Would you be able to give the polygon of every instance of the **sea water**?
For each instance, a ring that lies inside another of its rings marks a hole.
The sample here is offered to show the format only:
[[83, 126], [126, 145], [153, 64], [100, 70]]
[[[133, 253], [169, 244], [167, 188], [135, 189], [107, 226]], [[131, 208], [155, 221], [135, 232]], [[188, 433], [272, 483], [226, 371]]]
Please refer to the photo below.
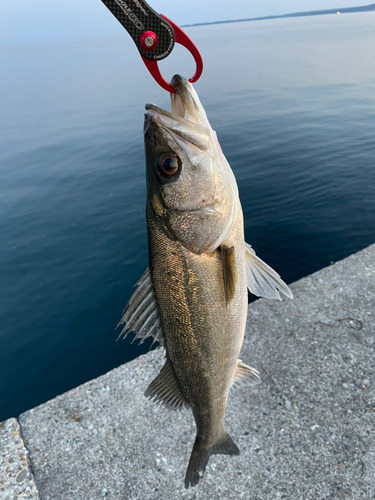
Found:
[[[169, 110], [169, 96], [150, 77], [129, 35], [124, 35], [0, 48], [0, 295], [0, 421], [34, 406], [138, 356], [149, 348], [149, 341], [141, 346], [131, 343], [132, 337], [116, 342], [118, 331], [114, 330], [135, 283], [147, 267], [147, 241], [145, 217], [145, 173], [142, 130], [145, 103], [152, 102]], [[277, 270], [288, 284], [375, 242], [375, 13], [363, 13], [251, 22], [185, 29], [202, 52], [205, 72], [195, 86], [237, 179], [244, 213], [246, 238], [260, 257]], [[195, 64], [188, 52], [177, 46], [170, 57], [159, 64], [167, 80], [175, 73], [192, 76]]]

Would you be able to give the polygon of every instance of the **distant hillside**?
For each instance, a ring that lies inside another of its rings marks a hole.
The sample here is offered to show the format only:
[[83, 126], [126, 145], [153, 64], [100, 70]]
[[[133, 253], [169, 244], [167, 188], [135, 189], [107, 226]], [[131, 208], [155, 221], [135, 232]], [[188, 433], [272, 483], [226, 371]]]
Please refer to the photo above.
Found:
[[199, 23], [184, 25], [181, 27], [189, 27], [220, 24], [244, 22], [263, 20], [284, 18], [295, 17], [301, 17], [322, 15], [335, 14], [338, 12], [341, 14], [371, 11], [375, 11], [375, 4], [370, 4], [370, 5], [358, 7], [329, 9], [327, 10], [321, 10], [305, 12], [300, 12], [282, 15], [268, 16], [253, 18], [248, 18], [232, 20], [226, 20], [220, 21]]

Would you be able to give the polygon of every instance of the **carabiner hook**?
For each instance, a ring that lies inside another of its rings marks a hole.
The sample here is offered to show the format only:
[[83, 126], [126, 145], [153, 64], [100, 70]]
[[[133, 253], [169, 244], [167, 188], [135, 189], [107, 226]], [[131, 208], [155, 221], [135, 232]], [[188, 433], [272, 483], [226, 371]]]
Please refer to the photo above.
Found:
[[133, 39], [147, 68], [153, 77], [160, 86], [171, 93], [175, 93], [174, 88], [163, 78], [158, 67], [158, 62], [168, 56], [173, 49], [175, 42], [179, 43], [189, 50], [195, 59], [196, 65], [196, 71], [193, 77], [188, 80], [191, 82], [197, 81], [201, 74], [203, 69], [203, 64], [201, 56], [196, 46], [186, 34], [174, 23], [164, 16], [157, 13], [143, 0], [101, 0], [125, 28]]
[[[188, 80], [192, 83], [197, 81], [201, 75], [203, 70], [203, 63], [202, 58], [197, 47], [182, 29], [164, 15], [160, 14], [161, 18], [162, 17], [170, 23], [173, 29], [175, 36], [175, 42], [176, 42], [188, 49], [193, 56], [196, 63], [196, 70], [194, 76]], [[164, 89], [171, 93], [175, 93], [175, 89], [164, 79], [160, 72], [157, 61], [148, 59], [141, 54], [142, 59], [150, 73], [158, 84]]]

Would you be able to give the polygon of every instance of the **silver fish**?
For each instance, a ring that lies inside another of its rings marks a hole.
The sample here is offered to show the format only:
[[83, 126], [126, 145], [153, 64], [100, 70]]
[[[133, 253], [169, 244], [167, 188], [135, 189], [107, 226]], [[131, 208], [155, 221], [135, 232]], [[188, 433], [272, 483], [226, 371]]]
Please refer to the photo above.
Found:
[[124, 334], [134, 331], [141, 342], [150, 337], [165, 345], [166, 361], [158, 376], [153, 380], [145, 392], [146, 396], [173, 409], [188, 406], [192, 410], [197, 428], [196, 438], [185, 478], [185, 487], [194, 486], [200, 481], [211, 454], [239, 455], [239, 449], [226, 431], [224, 421], [229, 391], [233, 385], [252, 384], [260, 381], [258, 372], [238, 359], [244, 336], [248, 308], [247, 289], [255, 295], [280, 300], [280, 293], [292, 298], [292, 293], [276, 272], [256, 256], [254, 251], [244, 240], [243, 217], [235, 177], [221, 149], [216, 134], [210, 125], [203, 107], [192, 85], [179, 75], [175, 75], [171, 82], [176, 91], [171, 97], [171, 113], [151, 104], [146, 105], [144, 136], [145, 140], [147, 191], [147, 222], [149, 245], [149, 266], [125, 309], [121, 322], [125, 323]]

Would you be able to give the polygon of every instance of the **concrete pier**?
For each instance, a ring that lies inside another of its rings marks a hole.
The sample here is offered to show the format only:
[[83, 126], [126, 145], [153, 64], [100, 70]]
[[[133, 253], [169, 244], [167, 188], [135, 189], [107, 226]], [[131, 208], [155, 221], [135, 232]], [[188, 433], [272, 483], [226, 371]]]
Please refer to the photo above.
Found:
[[[375, 499], [375, 244], [362, 251], [293, 284], [294, 300], [275, 301], [260, 299], [250, 305], [247, 328], [241, 359], [260, 371], [263, 383], [253, 388], [242, 388], [230, 395], [226, 421], [228, 430], [242, 452], [239, 457], [211, 456], [204, 478], [196, 488], [184, 490], [183, 482], [195, 435], [195, 425], [190, 411], [172, 412], [143, 398], [143, 392], [162, 366], [164, 353], [158, 350], [141, 357], [21, 415], [18, 420], [12, 419], [0, 424], [0, 499], [37, 498], [36, 487], [41, 500], [215, 499], [286, 500], [339, 499]], [[21, 446], [26, 462], [10, 469], [9, 459]], [[14, 438], [14, 449], [4, 435]]]

